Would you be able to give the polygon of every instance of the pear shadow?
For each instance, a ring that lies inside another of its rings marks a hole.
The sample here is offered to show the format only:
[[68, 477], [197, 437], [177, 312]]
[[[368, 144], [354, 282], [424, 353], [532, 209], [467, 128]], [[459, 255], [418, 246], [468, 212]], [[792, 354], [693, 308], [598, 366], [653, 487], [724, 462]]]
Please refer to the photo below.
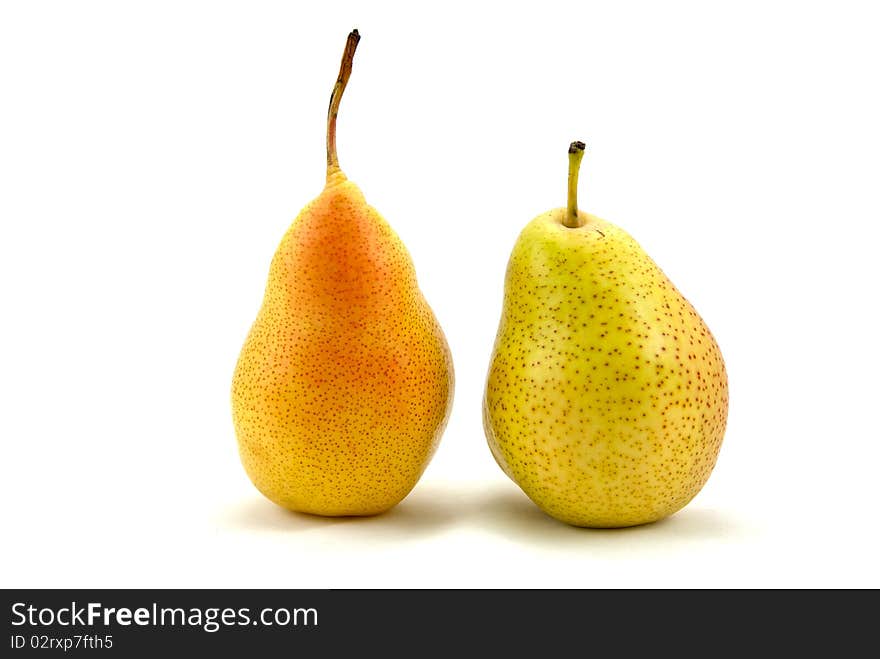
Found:
[[289, 511], [257, 495], [224, 510], [217, 521], [220, 527], [231, 531], [246, 532], [291, 534], [310, 532], [333, 532], [344, 527], [352, 539], [369, 537], [373, 540], [390, 539], [395, 540], [416, 539], [440, 532], [456, 520], [456, 501], [461, 495], [436, 485], [427, 485], [413, 491], [400, 503], [388, 511], [375, 516], [357, 516], [329, 517]]
[[684, 549], [695, 543], [736, 540], [753, 535], [753, 530], [730, 515], [715, 509], [688, 506], [668, 518], [644, 525], [610, 529], [596, 529], [576, 527], [556, 520], [545, 513], [514, 485], [504, 486], [500, 485], [484, 495], [480, 503], [479, 524], [485, 530], [513, 542], [523, 542], [544, 548], [561, 550], [582, 549], [618, 555], [650, 551], [656, 546]]
[[396, 542], [423, 539], [455, 528], [494, 535], [514, 544], [524, 544], [552, 551], [580, 552], [621, 557], [654, 552], [659, 546], [674, 551], [686, 551], [696, 543], [736, 541], [754, 535], [756, 529], [723, 511], [690, 505], [669, 518], [645, 525], [615, 529], [595, 529], [575, 527], [556, 520], [542, 511], [513, 483], [499, 481], [488, 486], [476, 487], [452, 483], [421, 483], [399, 504], [383, 514], [367, 517], [326, 517], [289, 511], [278, 506], [257, 494], [223, 510], [216, 521], [221, 529], [236, 532], [290, 535], [313, 533], [345, 539], [345, 542]]

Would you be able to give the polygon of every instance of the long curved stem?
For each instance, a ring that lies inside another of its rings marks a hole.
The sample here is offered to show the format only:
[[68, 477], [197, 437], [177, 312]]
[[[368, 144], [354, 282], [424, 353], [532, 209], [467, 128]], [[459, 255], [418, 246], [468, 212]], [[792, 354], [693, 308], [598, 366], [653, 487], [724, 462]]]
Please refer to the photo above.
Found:
[[583, 219], [579, 217], [577, 202], [577, 191], [579, 170], [585, 148], [585, 144], [579, 140], [571, 143], [568, 151], [569, 155], [568, 198], [567, 211], [563, 222], [566, 227], [572, 228], [576, 228], [581, 226], [585, 223]]
[[354, 54], [360, 39], [359, 31], [355, 28], [348, 36], [340, 67], [339, 75], [332, 92], [328, 111], [327, 124], [327, 136], [326, 140], [328, 177], [339, 168], [336, 145], [336, 123], [339, 107], [343, 93], [351, 74]]

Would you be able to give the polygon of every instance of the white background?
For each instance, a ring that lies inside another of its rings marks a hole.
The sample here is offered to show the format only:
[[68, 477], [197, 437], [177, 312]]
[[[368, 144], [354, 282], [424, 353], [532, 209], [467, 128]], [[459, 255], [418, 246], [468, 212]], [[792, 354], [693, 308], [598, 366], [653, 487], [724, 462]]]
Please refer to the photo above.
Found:
[[[870, 2], [542, 3], [439, 3], [434, 7], [337, 2], [5, 2], [0, 10], [0, 471], [3, 537], [0, 582], [4, 587], [427, 587], [880, 586], [878, 529], [878, 223], [880, 219], [879, 20]], [[730, 372], [731, 404], [728, 430], [715, 473], [693, 503], [667, 521], [627, 531], [592, 531], [567, 527], [541, 514], [494, 464], [481, 431], [480, 398], [500, 308], [505, 263], [518, 232], [533, 215], [565, 203], [567, 144], [575, 138], [588, 143], [580, 184], [581, 207], [629, 230], [698, 309], [720, 342]], [[397, 231], [412, 253], [423, 290], [448, 336], [458, 376], [453, 414], [438, 453], [412, 494], [393, 511], [376, 519], [333, 520], [286, 513], [257, 494], [239, 464], [229, 407], [230, 379], [241, 345], [261, 301], [270, 257], [292, 218], [324, 185], [324, 115], [346, 36], [356, 26], [363, 36], [339, 119], [340, 164]]]

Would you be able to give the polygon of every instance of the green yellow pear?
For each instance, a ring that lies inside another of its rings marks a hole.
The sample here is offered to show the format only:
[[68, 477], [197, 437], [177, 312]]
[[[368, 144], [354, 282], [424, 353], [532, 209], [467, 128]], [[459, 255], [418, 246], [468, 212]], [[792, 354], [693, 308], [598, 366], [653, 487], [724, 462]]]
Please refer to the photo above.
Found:
[[325, 189], [301, 211], [284, 236], [272, 260], [262, 306], [241, 351], [232, 381], [232, 411], [241, 460], [250, 479], [268, 499], [290, 510], [332, 516], [377, 514], [389, 509], [408, 495], [432, 457], [449, 417], [454, 387], [453, 365], [445, 336], [418, 286], [412, 259], [394, 231], [339, 168], [336, 150], [336, 120], [341, 97], [349, 78], [359, 36], [356, 30], [349, 34], [339, 76], [331, 98], [327, 127], [327, 176]]
[[498, 464], [543, 511], [564, 522], [582, 527], [624, 527], [657, 521], [680, 510], [702, 489], [715, 465], [724, 434], [728, 409], [728, 381], [720, 349], [702, 318], [639, 244], [622, 229], [577, 208], [577, 178], [584, 145], [577, 141], [570, 146], [568, 205], [539, 215], [523, 229], [513, 249], [506, 273], [502, 314], [490, 364], [483, 403], [484, 428], [489, 446]]

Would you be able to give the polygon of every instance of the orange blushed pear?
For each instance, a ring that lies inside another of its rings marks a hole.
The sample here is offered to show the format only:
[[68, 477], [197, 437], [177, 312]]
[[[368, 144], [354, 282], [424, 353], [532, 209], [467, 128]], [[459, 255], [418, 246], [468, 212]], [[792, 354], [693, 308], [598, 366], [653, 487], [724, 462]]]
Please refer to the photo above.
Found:
[[242, 464], [254, 484], [268, 499], [291, 510], [330, 516], [378, 514], [389, 509], [402, 500], [416, 484], [436, 449], [451, 410], [454, 382], [451, 355], [442, 330], [418, 286], [413, 263], [403, 243], [379, 213], [367, 204], [361, 191], [339, 168], [336, 149], [336, 121], [340, 101], [351, 72], [354, 53], [360, 38], [356, 29], [348, 37], [338, 79], [332, 93], [327, 123], [327, 176], [325, 189], [301, 211], [284, 236], [272, 260], [262, 306], [241, 351], [232, 382], [232, 411]]

